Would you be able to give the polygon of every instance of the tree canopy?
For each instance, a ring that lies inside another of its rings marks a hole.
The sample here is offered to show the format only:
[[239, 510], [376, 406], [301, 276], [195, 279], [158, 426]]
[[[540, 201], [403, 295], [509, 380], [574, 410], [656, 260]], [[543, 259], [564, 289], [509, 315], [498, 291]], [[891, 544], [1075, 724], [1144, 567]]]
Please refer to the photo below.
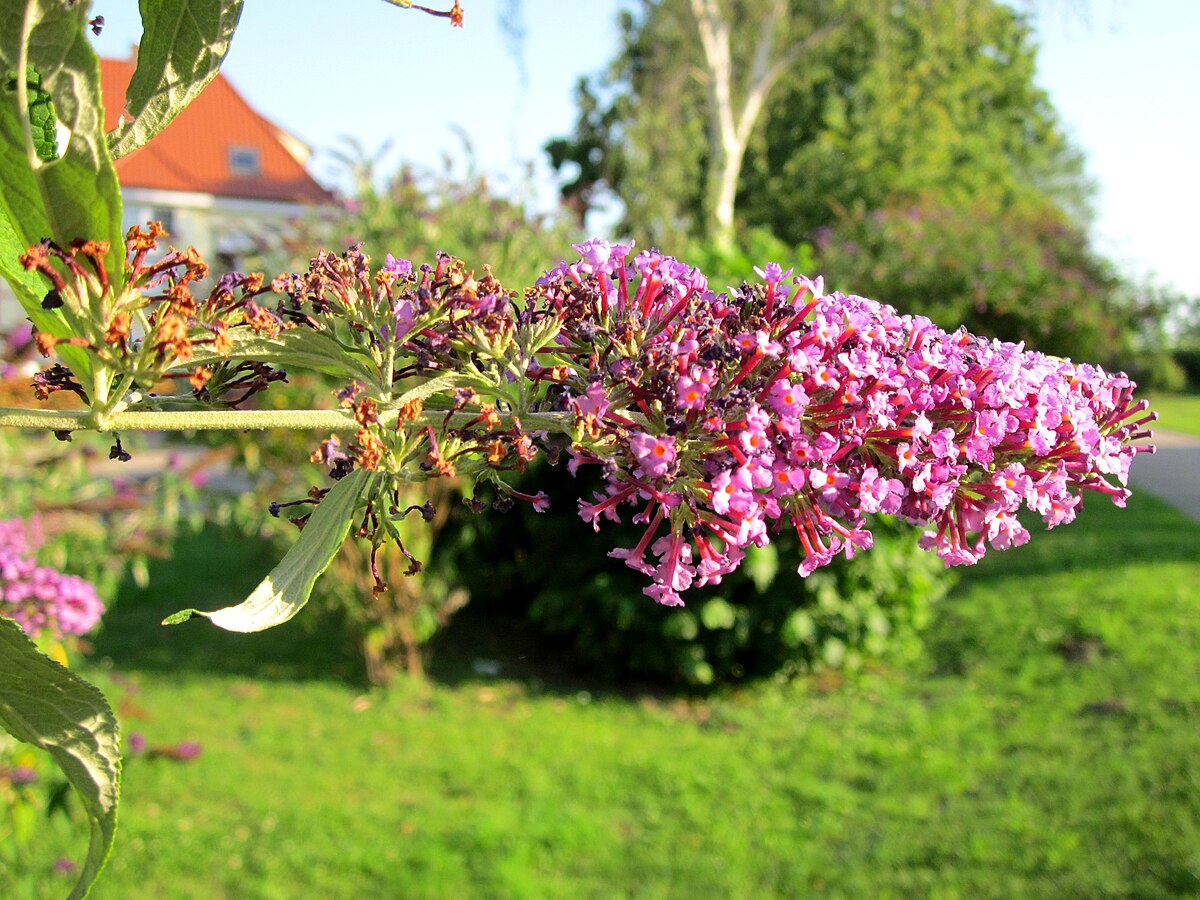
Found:
[[772, 23], [771, 14], [785, 4], [726, 0], [643, 0], [637, 11], [622, 14], [622, 48], [607, 72], [583, 84], [577, 131], [548, 146], [554, 166], [575, 176], [562, 191], [581, 212], [606, 188], [624, 204], [623, 230], [666, 247], [697, 236], [717, 245], [723, 241], [713, 186], [730, 159], [722, 146], [713, 81], [719, 74], [705, 29], [727, 39], [731, 75], [724, 91], [734, 119], [748, 105], [756, 73], [783, 67], [766, 92], [738, 163], [734, 223], [739, 240], [752, 230], [770, 233], [787, 245], [812, 241], [817, 265], [836, 286], [872, 294], [950, 325], [964, 320], [989, 334], [1068, 354], [1121, 362], [1140, 321], [1158, 313], [1131, 300], [1115, 270], [1093, 252], [1086, 237], [1091, 186], [1047, 94], [1036, 82], [1036, 43], [1026, 15], [996, 0], [901, 0], [891, 3], [838, 0], [788, 0], [783, 17]]

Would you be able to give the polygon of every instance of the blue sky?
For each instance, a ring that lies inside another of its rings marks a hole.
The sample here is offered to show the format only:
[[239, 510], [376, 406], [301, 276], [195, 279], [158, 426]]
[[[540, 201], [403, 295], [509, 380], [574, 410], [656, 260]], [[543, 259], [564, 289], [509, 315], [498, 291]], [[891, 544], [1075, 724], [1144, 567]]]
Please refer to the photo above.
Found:
[[[392, 7], [379, 0], [295, 0], [282, 4], [250, 0], [223, 71], [261, 113], [315, 147], [315, 174], [330, 182], [337, 170], [329, 151], [340, 146], [341, 136], [354, 136], [371, 152], [391, 142], [390, 161], [406, 160], [436, 170], [450, 160], [459, 173], [466, 168], [461, 132], [470, 136], [476, 167], [495, 176], [495, 183], [548, 202], [553, 195], [540, 147], [549, 137], [569, 131], [574, 121], [573, 87], [579, 76], [599, 70], [612, 57], [617, 43], [616, 13], [627, 0], [522, 0], [523, 70], [499, 21], [512, 7], [510, 0], [463, 0], [467, 27], [453, 30], [446, 21]], [[1049, 92], [1075, 142], [1088, 156], [1088, 171], [1098, 185], [1095, 238], [1100, 249], [1128, 271], [1200, 296], [1200, 250], [1197, 246], [1200, 181], [1196, 163], [1200, 131], [1200, 0], [1044, 0], [1033, 5], [1041, 47], [1039, 81]], [[96, 45], [104, 56], [125, 56], [140, 33], [136, 0], [96, 0], [93, 12], [105, 15], [106, 27]], [[451, 0], [425, 0], [428, 6], [450, 5]]]

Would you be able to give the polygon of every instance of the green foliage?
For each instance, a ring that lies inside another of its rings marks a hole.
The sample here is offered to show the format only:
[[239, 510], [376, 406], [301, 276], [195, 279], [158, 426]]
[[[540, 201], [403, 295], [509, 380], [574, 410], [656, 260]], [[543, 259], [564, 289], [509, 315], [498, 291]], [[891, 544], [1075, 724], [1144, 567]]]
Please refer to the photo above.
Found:
[[292, 329], [271, 337], [250, 333], [235, 333], [231, 338], [232, 348], [227, 356], [223, 356], [210, 349], [200, 349], [188, 362], [197, 365], [211, 365], [240, 360], [257, 360], [276, 367], [298, 368], [303, 371], [354, 378], [370, 383], [375, 377], [370, 365], [370, 358], [361, 348], [347, 347], [334, 333]]
[[820, 233], [816, 241], [817, 264], [832, 287], [879, 298], [907, 313], [926, 315], [946, 328], [961, 324], [973, 332], [1029, 345], [1044, 352], [1121, 368], [1131, 355], [1133, 338], [1159, 311], [1127, 295], [1114, 269], [1090, 250], [1085, 233], [1063, 220], [1050, 204], [1000, 210], [982, 202], [962, 207], [941, 205], [931, 202], [846, 215], [838, 226]]
[[[1035, 83], [1036, 47], [1024, 15], [998, 2], [865, 4], [792, 0], [784, 47], [819, 33], [772, 90], [741, 170], [737, 200], [740, 244], [753, 244], [757, 234], [773, 234], [787, 247], [809, 240], [822, 246], [815, 263], [840, 289], [882, 299], [906, 313], [924, 313], [949, 329], [961, 325], [1053, 353], [1129, 369], [1165, 387], [1177, 383], [1178, 374], [1161, 355], [1161, 321], [1178, 300], [1134, 289], [1090, 248], [1086, 234], [1091, 186], [1045, 92]], [[591, 204], [604, 187], [617, 194], [627, 213], [621, 229], [669, 245], [702, 233], [707, 140], [704, 130], [707, 108], [701, 53], [691, 12], [684, 0], [649, 0], [622, 19], [624, 45], [607, 74], [581, 87], [576, 131], [547, 145], [556, 169], [577, 176], [562, 187], [566, 202]], [[728, 4], [735, 69], [745, 77], [758, 33], [752, 23], [765, 4]]]
[[[31, 139], [36, 157], [43, 162], [53, 161], [58, 158], [57, 135], [57, 119], [55, 115], [53, 101], [49, 94], [40, 88], [41, 79], [35, 70], [28, 69], [25, 87], [29, 94], [28, 104]], [[13, 92], [17, 90], [15, 75], [9, 81], [7, 89]]]
[[1200, 347], [1194, 348], [1184, 348], [1175, 351], [1174, 356], [1175, 360], [1185, 374], [1186, 384], [1194, 389], [1200, 389]]
[[242, 603], [210, 612], [187, 608], [166, 618], [163, 625], [179, 624], [195, 616], [205, 617], [221, 628], [241, 632], [261, 631], [289, 621], [307, 602], [317, 578], [327, 569], [348, 535], [360, 500], [371, 487], [372, 475], [367, 469], [356, 469], [332, 487], [311, 516], [298, 539], [278, 565]]
[[673, 247], [698, 234], [697, 222], [703, 198], [706, 137], [703, 93], [694, 82], [692, 65], [698, 53], [694, 28], [677, 2], [677, 14], [659, 14], [658, 4], [643, 1], [639, 14], [623, 11], [620, 17], [623, 50], [605, 75], [577, 86], [579, 116], [573, 135], [548, 142], [546, 149], [553, 167], [567, 178], [561, 189], [564, 200], [583, 219], [602, 189], [615, 193], [626, 210], [617, 232], [636, 233], [652, 244]]
[[813, 262], [811, 249], [807, 244], [789, 245], [764, 229], [752, 227], [740, 235], [737, 246], [724, 248], [702, 241], [690, 241], [684, 258], [708, 275], [710, 287], [720, 290], [729, 285], [738, 285], [745, 281], [753, 281], [758, 277], [754, 270], [772, 261], [795, 268], [798, 273], [812, 270]]
[[[63, 246], [78, 238], [109, 242], [108, 269], [113, 272], [123, 271], [122, 214], [119, 187], [103, 133], [103, 108], [100, 93], [99, 60], [84, 33], [89, 8], [87, 3], [66, 4], [49, 0], [5, 0], [0, 5], [0, 20], [10, 24], [0, 34], [0, 73], [7, 73], [0, 88], [0, 168], [6, 173], [0, 186], [0, 271], [39, 330], [60, 337], [71, 332], [61, 313], [42, 309], [43, 286], [17, 263], [17, 255], [38, 241], [50, 236]], [[56, 125], [47, 118], [51, 103], [57, 120], [70, 134], [60, 155], [48, 160], [38, 153], [48, 151], [47, 134]], [[91, 369], [86, 357], [69, 347], [62, 353], [79, 377], [86, 379]], [[12, 75], [25, 70], [37, 78], [37, 90], [30, 95], [27, 82]]]
[[[743, 226], [761, 226], [793, 245], [858, 203], [873, 208], [938, 190], [943, 201], [956, 206], [990, 196], [1005, 205], [1025, 196], [1048, 196], [1075, 215], [1085, 213], [1087, 189], [1079, 154], [1070, 147], [1044, 92], [1034, 84], [1035, 50], [1028, 25], [1018, 13], [1000, 3], [841, 3], [834, 0], [792, 0], [781, 45], [790, 47], [817, 33], [822, 39], [806, 46], [768, 96], [766, 112], [750, 144], [738, 194], [738, 216]], [[583, 181], [566, 185], [567, 195], [602, 185], [615, 192], [627, 208], [626, 228], [664, 243], [701, 232], [707, 111], [700, 49], [691, 12], [683, 0], [645, 1], [637, 13], [622, 16], [623, 47], [608, 73], [581, 90], [580, 117], [574, 136], [553, 142], [552, 163], [576, 163]], [[735, 70], [743, 80], [751, 69], [757, 31], [753, 23], [763, 4], [728, 5]]]
[[125, 110], [127, 117], [107, 137], [113, 158], [119, 158], [142, 146], [167, 126], [203, 89], [215, 77], [228, 50], [242, 10], [242, 0], [139, 0], [143, 34], [138, 47], [136, 68], [127, 91]]
[[422, 173], [406, 165], [388, 175], [379, 172], [379, 154], [372, 158], [351, 140], [342, 158], [354, 185], [354, 196], [330, 220], [310, 223], [310, 232], [294, 243], [303, 250], [290, 256], [274, 251], [265, 261], [266, 268], [294, 268], [305, 263], [311, 246], [344, 246], [361, 241], [381, 261], [386, 253], [414, 260], [433, 259], [439, 249], [475, 265], [487, 262], [499, 280], [508, 286], [530, 285], [584, 236], [577, 227], [558, 217], [532, 214], [521, 199], [512, 199], [498, 191], [487, 176], [476, 172], [472, 163], [463, 177]]
[[[870, 659], [912, 659], [921, 653], [920, 631], [927, 625], [933, 604], [946, 592], [951, 580], [939, 574], [942, 562], [917, 547], [915, 530], [881, 520], [874, 548], [849, 561], [841, 560], [801, 581], [792, 571], [801, 556], [798, 544], [784, 535], [774, 536], [770, 547], [752, 550], [746, 566], [695, 597], [686, 608], [661, 607], [642, 594], [644, 578], [604, 556], [610, 546], [635, 544], [641, 532], [634, 526], [613, 527], [600, 536], [570, 514], [583, 487], [556, 469], [536, 472], [536, 483], [551, 494], [551, 513], [544, 517], [521, 506], [502, 516], [464, 518], [457, 533], [457, 561], [475, 608], [526, 615], [556, 646], [569, 646], [572, 660], [608, 678], [640, 677], [700, 687], [774, 675], [791, 675], [817, 668], [858, 669]], [[486, 570], [473, 561], [489, 558]]]
[[1159, 415], [1158, 425], [1167, 430], [1200, 437], [1200, 393], [1189, 393], [1187, 394], [1155, 394], [1151, 399], [1151, 409]]
[[934, 193], [940, 205], [964, 210], [985, 203], [1002, 210], [1028, 203], [1052, 204], [1078, 222], [1085, 213], [1089, 186], [1082, 176], [1082, 158], [1070, 145], [1045, 92], [1035, 82], [1036, 50], [1030, 26], [1019, 12], [993, 1], [966, 4], [939, 0], [931, 3], [900, 3], [884, 9], [867, 5], [845, 12], [845, 23], [830, 40], [805, 57], [772, 94], [758, 140], [752, 143], [742, 183], [738, 209], [748, 224], [764, 225], [786, 240], [804, 239], [820, 226], [834, 223], [840, 211], [904, 204]]
[[117, 720], [100, 691], [41, 653], [14, 621], [0, 616], [0, 725], [17, 739], [49, 751], [81, 799], [89, 819], [91, 833], [86, 861], [71, 897], [85, 897], [110, 854], [115, 833], [120, 776], [120, 754]]
[[[30, 95], [27, 84], [9, 74], [0, 97], [0, 160], [5, 172], [1, 211], [27, 246], [49, 235], [65, 246], [78, 237], [112, 242], [111, 271], [121, 271], [121, 206], [118, 186], [103, 134], [103, 112], [99, 84], [99, 61], [84, 33], [88, 11], [86, 3], [69, 4], [40, 0], [29, 3], [7, 0], [0, 8], [4, 22], [21, 24], [6, 29], [0, 39], [0, 64], [6, 72], [30, 71], [38, 88]], [[46, 130], [55, 126], [47, 117], [50, 108], [70, 135], [60, 157], [45, 160], [34, 147], [34, 130], [41, 136], [42, 150], [46, 149]]]
[[1141, 388], [1151, 391], [1160, 391], [1170, 393], [1180, 392], [1186, 389], [1189, 383], [1189, 374], [1183, 362], [1186, 358], [1186, 354], [1181, 361], [1179, 356], [1162, 347], [1156, 347], [1134, 354], [1124, 367], [1127, 372]]
[[616, 106], [604, 106], [596, 93], [596, 89], [587, 78], [581, 78], [576, 86], [576, 99], [578, 115], [575, 131], [569, 138], [556, 138], [548, 142], [544, 148], [552, 167], [561, 175], [565, 169], [570, 173], [560, 186], [560, 194], [566, 206], [574, 212], [580, 231], [585, 228], [587, 215], [597, 200], [598, 193], [612, 181], [619, 181], [619, 176], [610, 176], [610, 168], [618, 164], [608, 144], [609, 135], [618, 122], [619, 112]]

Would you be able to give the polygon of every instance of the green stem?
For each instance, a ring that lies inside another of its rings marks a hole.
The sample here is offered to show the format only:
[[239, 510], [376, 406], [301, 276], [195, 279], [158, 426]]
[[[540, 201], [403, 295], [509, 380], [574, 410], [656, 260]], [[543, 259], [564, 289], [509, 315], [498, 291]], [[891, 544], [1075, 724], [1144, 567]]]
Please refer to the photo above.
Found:
[[381, 391], [380, 400], [385, 403], [391, 400], [395, 368], [395, 341], [389, 341], [385, 350], [382, 368], [382, 377], [380, 385]]
[[[167, 431], [222, 430], [232, 431], [277, 429], [355, 432], [359, 426], [350, 410], [237, 410], [97, 412], [0, 408], [0, 427], [27, 428], [54, 431], [94, 430], [99, 431]], [[527, 413], [520, 418], [526, 429], [570, 432], [574, 423], [574, 414], [565, 412]], [[431, 425], [440, 426], [447, 414], [433, 411], [412, 421], [415, 426]], [[461, 410], [450, 414], [450, 427], [459, 427], [477, 417], [478, 412]], [[384, 425], [390, 426], [396, 423], [398, 411], [383, 411], [380, 416]], [[501, 414], [501, 420], [510, 425], [511, 417]]]

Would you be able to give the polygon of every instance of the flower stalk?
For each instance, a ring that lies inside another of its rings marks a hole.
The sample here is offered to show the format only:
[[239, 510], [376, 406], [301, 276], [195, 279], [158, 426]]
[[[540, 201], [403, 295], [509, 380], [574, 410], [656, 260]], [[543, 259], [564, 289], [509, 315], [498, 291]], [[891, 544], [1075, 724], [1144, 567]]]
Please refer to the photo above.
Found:
[[[0, 427], [24, 428], [57, 431], [92, 431], [109, 432], [142, 431], [237, 431], [279, 429], [353, 432], [361, 428], [351, 409], [158, 411], [134, 410], [106, 413], [83, 410], [51, 410], [0, 408]], [[445, 411], [429, 410], [408, 421], [419, 427], [447, 425], [460, 429], [479, 417], [473, 410]], [[574, 413], [528, 413], [520, 418], [531, 429], [569, 433], [574, 426]], [[380, 424], [395, 427], [399, 418], [399, 410], [384, 410], [379, 413]], [[512, 427], [514, 415], [497, 412], [501, 427]]]

